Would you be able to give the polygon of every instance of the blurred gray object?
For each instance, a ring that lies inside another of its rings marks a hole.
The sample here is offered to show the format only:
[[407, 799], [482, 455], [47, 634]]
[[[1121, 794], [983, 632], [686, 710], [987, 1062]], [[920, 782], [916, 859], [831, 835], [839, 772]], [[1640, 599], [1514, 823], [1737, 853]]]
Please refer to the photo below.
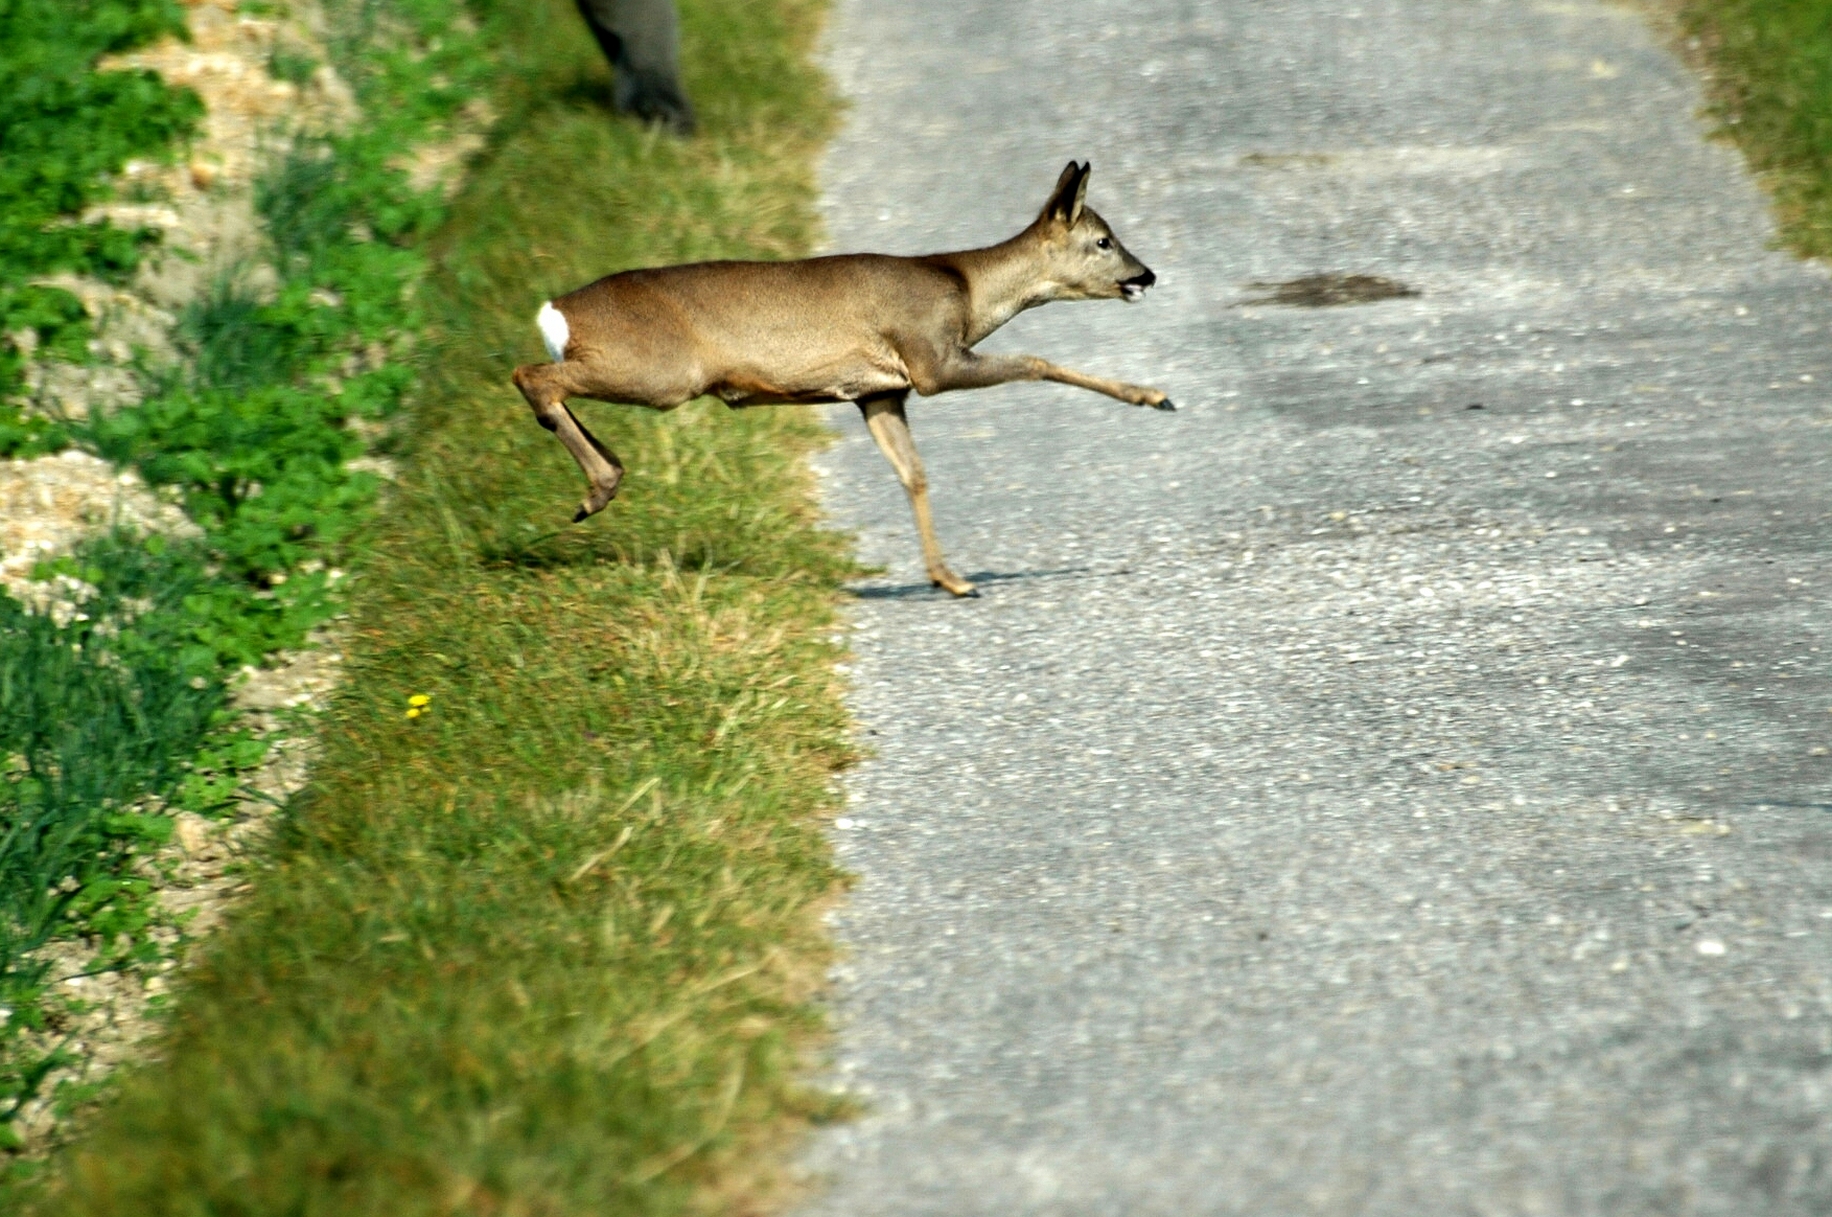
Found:
[[694, 115], [679, 81], [679, 23], [673, 0], [577, 0], [578, 7], [614, 70], [613, 103], [617, 112], [665, 125], [680, 135], [692, 134]]

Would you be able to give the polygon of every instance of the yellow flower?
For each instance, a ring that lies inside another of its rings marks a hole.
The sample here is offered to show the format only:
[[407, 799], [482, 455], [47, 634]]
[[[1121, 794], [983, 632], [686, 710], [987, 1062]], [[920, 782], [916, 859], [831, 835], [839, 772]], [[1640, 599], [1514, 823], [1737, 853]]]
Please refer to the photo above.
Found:
[[424, 711], [419, 707], [414, 707], [406, 710], [406, 718], [413, 719], [419, 717]]
[[431, 699], [429, 695], [423, 694], [413, 694], [408, 699], [408, 706], [416, 708], [424, 708], [430, 703]]

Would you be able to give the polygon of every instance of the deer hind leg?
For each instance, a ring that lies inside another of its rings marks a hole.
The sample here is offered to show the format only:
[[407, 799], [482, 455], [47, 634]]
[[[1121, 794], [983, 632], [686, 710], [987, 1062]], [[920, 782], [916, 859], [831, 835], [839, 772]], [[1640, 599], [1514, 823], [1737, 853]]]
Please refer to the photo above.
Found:
[[588, 482], [587, 494], [572, 519], [575, 523], [601, 511], [616, 494], [624, 474], [624, 467], [614, 453], [587, 430], [565, 404], [566, 396], [582, 392], [569, 365], [562, 363], [518, 366], [512, 378], [543, 427], [555, 433], [584, 473]]
[[868, 427], [879, 448], [896, 472], [910, 502], [921, 542], [927, 572], [933, 583], [956, 596], [965, 597], [978, 595], [973, 585], [953, 572], [946, 564], [934, 532], [928, 499], [925, 472], [909, 430], [904, 408], [904, 393], [868, 398], [858, 402]]

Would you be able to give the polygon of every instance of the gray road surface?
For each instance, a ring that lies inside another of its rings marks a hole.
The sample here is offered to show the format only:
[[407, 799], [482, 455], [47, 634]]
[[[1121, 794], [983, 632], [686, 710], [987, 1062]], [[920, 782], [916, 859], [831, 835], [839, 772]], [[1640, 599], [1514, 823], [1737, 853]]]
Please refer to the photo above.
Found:
[[[1832, 1210], [1832, 686], [1827, 667], [1832, 455], [1832, 291], [1823, 272], [1772, 251], [1765, 206], [1733, 151], [1705, 141], [1697, 84], [1631, 12], [1587, 0], [841, 0], [830, 56], [854, 109], [825, 167], [833, 246], [911, 253], [995, 241], [1027, 222], [1069, 156], [1092, 159], [1091, 201], [1162, 279], [1145, 304], [1059, 304], [1024, 317], [990, 343], [1164, 387], [1185, 409], [1164, 416], [1056, 386], [1013, 387], [914, 403], [945, 545], [986, 597], [958, 604], [925, 587], [903, 497], [853, 415], [828, 463], [831, 508], [889, 573], [860, 592], [855, 703], [877, 757], [849, 778], [853, 807], [835, 832], [861, 883], [843, 912], [837, 1072], [872, 1111], [819, 1140], [810, 1163], [830, 1180], [808, 1217], [1030, 1215], [1828, 1215]], [[1251, 306], [1245, 284], [1319, 272], [1386, 274], [1422, 295], [1332, 310]]]

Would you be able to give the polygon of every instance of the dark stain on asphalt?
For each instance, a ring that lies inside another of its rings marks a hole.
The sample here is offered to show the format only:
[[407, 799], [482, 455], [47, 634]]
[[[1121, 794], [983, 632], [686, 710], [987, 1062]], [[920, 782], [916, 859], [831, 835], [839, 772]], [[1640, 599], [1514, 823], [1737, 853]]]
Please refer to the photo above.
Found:
[[1244, 286], [1263, 295], [1241, 302], [1241, 306], [1256, 305], [1278, 305], [1313, 308], [1370, 303], [1388, 299], [1420, 296], [1417, 289], [1383, 276], [1331, 272], [1302, 277], [1282, 282], [1250, 282]]

